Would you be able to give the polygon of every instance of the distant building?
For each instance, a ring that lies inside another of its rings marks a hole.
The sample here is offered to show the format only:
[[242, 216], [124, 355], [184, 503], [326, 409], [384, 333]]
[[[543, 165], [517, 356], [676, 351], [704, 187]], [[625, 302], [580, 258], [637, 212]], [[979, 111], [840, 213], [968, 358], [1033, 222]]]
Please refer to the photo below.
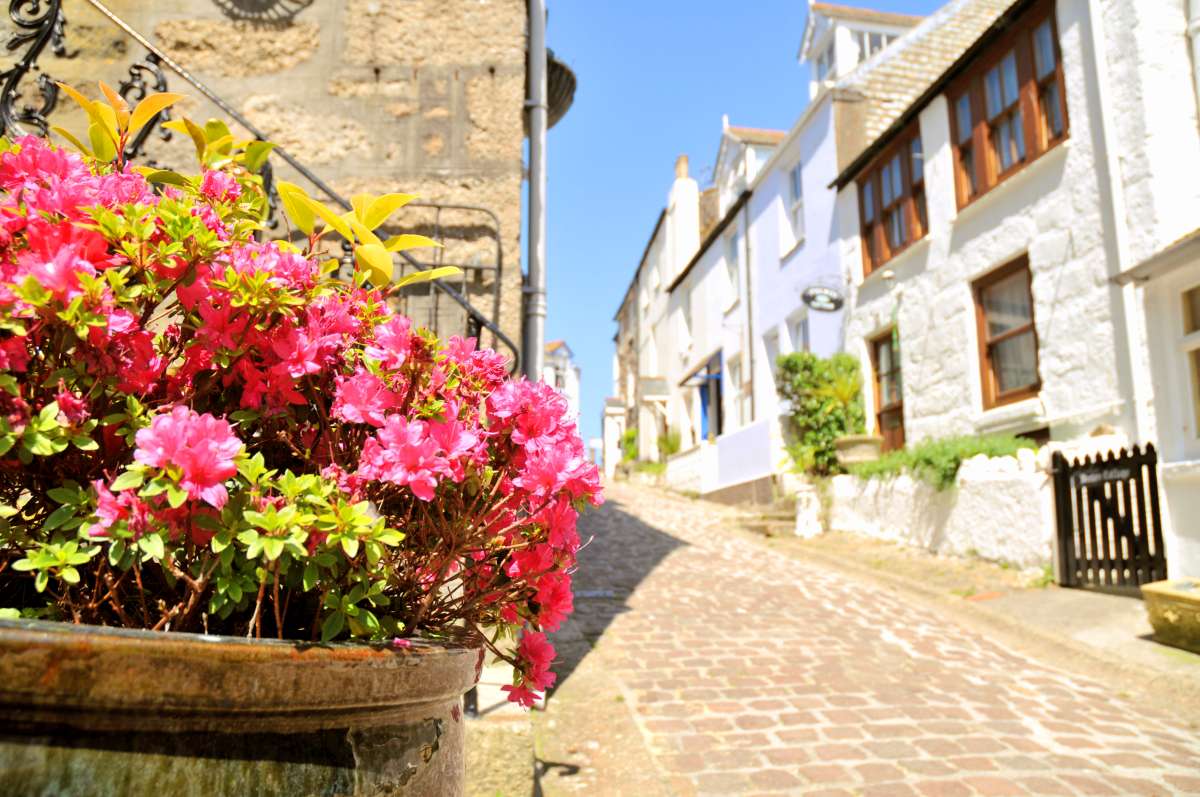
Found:
[[580, 410], [581, 390], [581, 370], [574, 360], [572, 351], [562, 339], [546, 342], [543, 369], [543, 381], [553, 386], [565, 396], [573, 417], [578, 418]]

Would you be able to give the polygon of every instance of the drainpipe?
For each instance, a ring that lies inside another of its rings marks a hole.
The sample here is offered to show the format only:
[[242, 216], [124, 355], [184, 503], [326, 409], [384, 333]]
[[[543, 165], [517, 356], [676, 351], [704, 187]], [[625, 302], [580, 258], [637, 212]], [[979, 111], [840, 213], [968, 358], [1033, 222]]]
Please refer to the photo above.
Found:
[[1191, 50], [1194, 85], [1194, 90], [1196, 94], [1197, 108], [1200, 112], [1200, 0], [1188, 0], [1188, 26], [1187, 31]]
[[528, 270], [524, 293], [523, 363], [525, 376], [532, 381], [541, 380], [544, 357], [544, 332], [546, 313], [546, 177], [547, 89], [546, 16], [545, 0], [528, 0], [528, 66], [529, 96], [526, 102], [529, 126]]
[[746, 281], [747, 285], [746, 306], [747, 318], [747, 363], [749, 378], [749, 387], [751, 395], [750, 416], [749, 423], [754, 423], [756, 416], [756, 408], [754, 355], [755, 345], [753, 313], [753, 276], [750, 218], [749, 214], [750, 202], [748, 198], [743, 205], [743, 220], [747, 277]]

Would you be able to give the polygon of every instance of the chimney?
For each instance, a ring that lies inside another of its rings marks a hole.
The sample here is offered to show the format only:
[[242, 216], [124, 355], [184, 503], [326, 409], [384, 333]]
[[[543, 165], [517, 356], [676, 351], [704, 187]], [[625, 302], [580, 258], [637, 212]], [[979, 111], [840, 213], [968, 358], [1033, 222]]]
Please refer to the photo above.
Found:
[[687, 154], [682, 154], [676, 159], [675, 166], [675, 175], [676, 179], [683, 179], [689, 176], [688, 171], [689, 163]]

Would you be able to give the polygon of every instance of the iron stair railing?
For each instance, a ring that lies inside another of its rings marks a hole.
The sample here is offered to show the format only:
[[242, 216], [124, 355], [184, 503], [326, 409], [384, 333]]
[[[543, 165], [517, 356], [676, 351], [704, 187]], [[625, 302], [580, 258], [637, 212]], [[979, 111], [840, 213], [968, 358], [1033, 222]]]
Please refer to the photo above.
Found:
[[[0, 127], [6, 135], [34, 132], [45, 137], [49, 131], [48, 117], [57, 107], [59, 92], [56, 82], [38, 67], [38, 59], [48, 46], [58, 56], [69, 57], [66, 45], [66, 22], [61, 0], [9, 0], [9, 15], [17, 29], [5, 45], [9, 52], [25, 49], [9, 68], [0, 73]], [[494, 265], [443, 262], [443, 250], [438, 248], [434, 263], [423, 263], [407, 252], [400, 252], [401, 268], [425, 270], [451, 264], [462, 269], [461, 291], [442, 279], [428, 283], [433, 296], [431, 318], [436, 324], [440, 297], [446, 297], [466, 314], [466, 335], [478, 338], [483, 329], [491, 333], [497, 342], [511, 352], [510, 372], [516, 373], [520, 365], [520, 349], [495, 323], [499, 317], [502, 285], [502, 248], [499, 236], [499, 219], [493, 211], [481, 206], [415, 202], [409, 207], [433, 209], [433, 238], [442, 228], [443, 211], [483, 214], [496, 229], [496, 255]], [[128, 76], [119, 83], [118, 92], [128, 101], [135, 102], [147, 94], [168, 89], [164, 67], [179, 76], [256, 139], [267, 141], [266, 134], [198, 78], [98, 0], [85, 1], [146, 51], [145, 57], [129, 66]], [[284, 149], [276, 145], [269, 155], [279, 157], [306, 181], [346, 211], [353, 205], [319, 176]], [[493, 313], [491, 319], [467, 300], [467, 282], [474, 273], [494, 270]], [[161, 125], [171, 117], [168, 108], [131, 141], [125, 153], [127, 158], [142, 157], [150, 137], [156, 134], [167, 141], [172, 133]], [[22, 103], [22, 81], [35, 72], [38, 104]], [[269, 165], [264, 175], [273, 214], [279, 205]], [[407, 310], [406, 299], [401, 310]]]

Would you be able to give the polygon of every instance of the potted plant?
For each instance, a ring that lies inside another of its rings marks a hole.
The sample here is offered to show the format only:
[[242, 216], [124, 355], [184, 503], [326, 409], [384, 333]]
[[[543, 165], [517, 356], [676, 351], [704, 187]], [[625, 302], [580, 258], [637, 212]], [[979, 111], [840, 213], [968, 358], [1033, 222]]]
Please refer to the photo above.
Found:
[[[463, 788], [461, 694], [474, 684], [486, 649], [515, 665], [509, 699], [528, 705], [554, 681], [546, 632], [556, 630], [571, 610], [577, 512], [599, 499], [599, 482], [561, 396], [544, 384], [508, 380], [503, 357], [457, 337], [443, 342], [390, 310], [393, 251], [434, 242], [409, 234], [382, 240], [374, 232], [409, 196], [355, 197], [353, 212], [336, 213], [288, 183], [277, 184], [295, 242], [259, 241], [268, 204], [259, 171], [270, 145], [236, 141], [223, 123], [170, 122], [193, 140], [203, 169], [197, 177], [128, 166], [121, 157], [128, 139], [179, 96], [154, 94], [131, 109], [104, 85], [106, 101], [91, 101], [64, 87], [88, 112], [90, 147], [69, 136], [80, 155], [28, 136], [0, 146], [0, 613], [0, 793], [121, 794], [456, 794]], [[338, 263], [319, 256], [335, 232], [351, 244], [357, 268], [352, 285], [333, 280]]]

